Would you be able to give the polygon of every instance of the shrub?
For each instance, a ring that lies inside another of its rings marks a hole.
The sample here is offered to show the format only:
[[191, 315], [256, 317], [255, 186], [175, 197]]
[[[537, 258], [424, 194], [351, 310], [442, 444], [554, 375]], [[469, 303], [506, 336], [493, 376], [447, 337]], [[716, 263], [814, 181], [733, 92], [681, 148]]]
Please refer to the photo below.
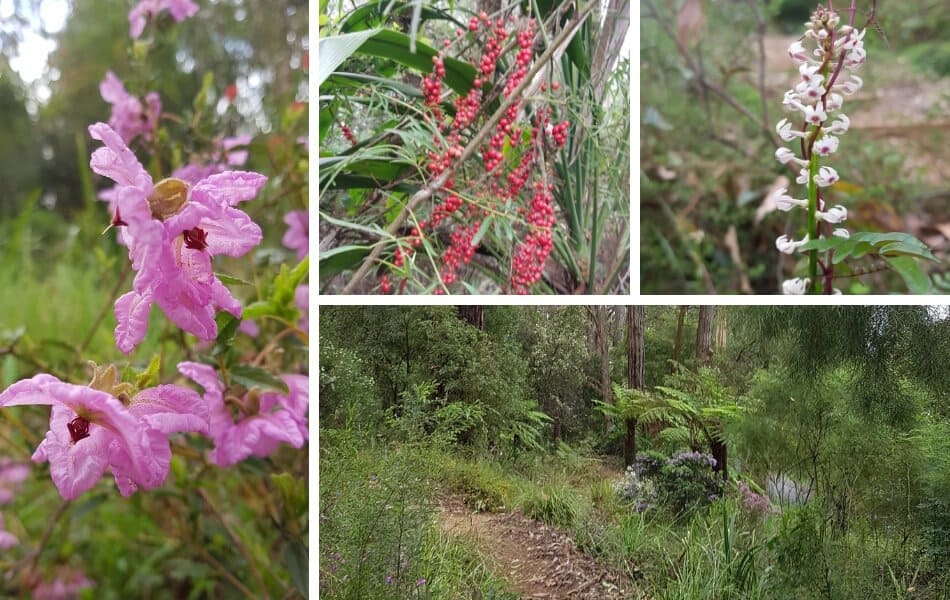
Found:
[[723, 492], [723, 483], [712, 469], [716, 462], [711, 456], [694, 451], [685, 451], [668, 458], [655, 452], [639, 454], [636, 461], [628, 469], [623, 480], [615, 483], [615, 491], [623, 499], [634, 504], [636, 512], [642, 512], [654, 505], [668, 506], [673, 513], [680, 514], [694, 508], [708, 504], [721, 497]]
[[508, 504], [513, 495], [513, 487], [498, 468], [484, 461], [469, 462], [463, 461], [450, 461], [444, 468], [444, 480], [451, 490], [464, 496], [467, 504], [473, 509], [479, 511], [492, 511], [503, 510]]

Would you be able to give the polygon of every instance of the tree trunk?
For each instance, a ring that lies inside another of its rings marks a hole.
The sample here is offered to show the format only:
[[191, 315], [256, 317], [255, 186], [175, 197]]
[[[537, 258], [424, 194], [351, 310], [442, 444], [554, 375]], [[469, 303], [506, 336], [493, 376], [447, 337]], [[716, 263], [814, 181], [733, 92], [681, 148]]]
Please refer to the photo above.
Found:
[[686, 306], [678, 306], [677, 325], [674, 340], [674, 344], [670, 366], [670, 373], [673, 373], [676, 367], [675, 365], [679, 362], [682, 343], [682, 335], [686, 312], [688, 307]]
[[475, 305], [473, 306], [457, 306], [456, 310], [459, 318], [466, 321], [474, 327], [480, 330], [484, 330], [485, 326], [484, 306], [480, 305]]
[[[645, 386], [644, 358], [644, 330], [645, 310], [643, 306], [630, 306], [627, 310], [627, 380], [628, 388], [636, 390], [643, 390]], [[626, 424], [626, 434], [624, 446], [624, 454], [625, 466], [631, 465], [635, 459], [636, 453], [636, 437], [637, 419], [627, 419]]]
[[[701, 306], [696, 341], [696, 359], [697, 367], [710, 365], [712, 356], [713, 325], [715, 316], [715, 306]], [[716, 461], [716, 465], [712, 468], [721, 474], [724, 481], [728, 479], [727, 456], [726, 443], [711, 436], [709, 440], [711, 454]], [[722, 435], [722, 424], [716, 421], [711, 424], [713, 435]]]
[[713, 323], [715, 312], [715, 306], [700, 306], [699, 321], [697, 328], [696, 347], [696, 362], [697, 366], [709, 366], [712, 356], [712, 337]]
[[[591, 342], [595, 349], [600, 365], [600, 389], [601, 401], [605, 403], [613, 403], [610, 376], [609, 351], [610, 345], [609, 322], [609, 308], [605, 306], [593, 306], [588, 309], [592, 327]], [[609, 434], [612, 421], [605, 413], [605, 432]]]

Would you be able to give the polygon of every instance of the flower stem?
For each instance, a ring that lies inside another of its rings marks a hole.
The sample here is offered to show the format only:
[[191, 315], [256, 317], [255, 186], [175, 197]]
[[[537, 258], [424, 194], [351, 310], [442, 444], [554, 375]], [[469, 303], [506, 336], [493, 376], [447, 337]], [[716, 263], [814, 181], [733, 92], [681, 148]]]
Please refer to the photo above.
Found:
[[[808, 191], [808, 232], [810, 239], [818, 239], [819, 234], [818, 229], [819, 224], [817, 220], [817, 202], [818, 198], [817, 185], [815, 181], [818, 171], [818, 157], [817, 153], [812, 153], [810, 157], [809, 168]], [[809, 276], [812, 293], [819, 293], [820, 287], [820, 283], [817, 276], [818, 258], [818, 249], [813, 249], [809, 251]]]

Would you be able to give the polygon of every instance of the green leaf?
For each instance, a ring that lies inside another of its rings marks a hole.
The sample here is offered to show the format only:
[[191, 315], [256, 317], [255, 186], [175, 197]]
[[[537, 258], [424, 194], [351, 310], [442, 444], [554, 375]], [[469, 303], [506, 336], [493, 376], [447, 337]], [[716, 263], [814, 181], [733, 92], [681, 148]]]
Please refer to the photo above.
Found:
[[[386, 19], [391, 19], [405, 13], [411, 12], [413, 7], [409, 4], [390, 0], [381, 0], [363, 4], [344, 17], [340, 25], [340, 30], [344, 32], [358, 31], [374, 26], [383, 24]], [[423, 7], [420, 14], [421, 20], [448, 20], [464, 30], [468, 26], [457, 20], [449, 13], [428, 7]]]
[[901, 256], [895, 257], [885, 256], [884, 259], [904, 280], [910, 292], [916, 294], [923, 294], [930, 293], [931, 289], [931, 283], [929, 277], [914, 258], [910, 256]]
[[480, 245], [481, 241], [489, 230], [491, 226], [493, 219], [489, 216], [482, 221], [478, 230], [470, 243], [471, 246], [476, 246]]
[[335, 72], [326, 80], [325, 85], [330, 85], [341, 88], [347, 87], [358, 88], [365, 83], [371, 83], [392, 89], [408, 97], [421, 98], [423, 95], [419, 87], [413, 86], [394, 79], [381, 77], [370, 75], [345, 72]]
[[[427, 45], [417, 42], [414, 53], [410, 51], [410, 39], [407, 35], [391, 30], [384, 30], [377, 33], [359, 48], [359, 53], [391, 60], [427, 74], [431, 72], [433, 68], [432, 58], [437, 55], [437, 50]], [[472, 87], [476, 74], [476, 69], [470, 64], [451, 58], [445, 57], [444, 64], [446, 73], [444, 81], [448, 86], [461, 95], [466, 95]]]
[[218, 356], [230, 349], [234, 337], [236, 333], [241, 320], [226, 312], [221, 311], [217, 314], [215, 319], [218, 326], [218, 334], [216, 338], [214, 347], [211, 352], [212, 356]]
[[304, 598], [308, 598], [308, 551], [305, 545], [299, 541], [290, 541], [285, 548], [285, 560], [294, 585]]
[[215, 273], [215, 276], [225, 284], [236, 285], [245, 285], [249, 286], [254, 285], [247, 281], [237, 277], [221, 273]]
[[230, 368], [228, 372], [231, 380], [249, 389], [256, 388], [275, 390], [285, 393], [289, 393], [289, 388], [285, 382], [264, 369], [246, 364], [237, 364]]
[[355, 269], [371, 251], [372, 246], [358, 245], [345, 245], [327, 251], [321, 254], [319, 260], [319, 276], [321, 280], [335, 275], [341, 272]]
[[150, 361], [146, 370], [137, 375], [134, 384], [139, 390], [154, 386], [158, 384], [161, 361], [160, 355], [155, 355]]
[[321, 38], [319, 42], [319, 52], [320, 62], [317, 81], [318, 88], [337, 67], [353, 54], [380, 30], [379, 29], [368, 30]]

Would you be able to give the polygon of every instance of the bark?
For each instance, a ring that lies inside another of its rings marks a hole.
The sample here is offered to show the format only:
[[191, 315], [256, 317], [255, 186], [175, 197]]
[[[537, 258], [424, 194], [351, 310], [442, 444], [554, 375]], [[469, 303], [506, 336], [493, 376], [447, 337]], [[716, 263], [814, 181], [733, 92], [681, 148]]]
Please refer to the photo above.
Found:
[[[644, 365], [644, 330], [645, 310], [643, 306], [630, 306], [627, 310], [627, 378], [628, 389], [643, 390], [645, 386]], [[636, 439], [637, 419], [626, 419], [626, 433], [624, 447], [624, 456], [625, 466], [631, 465], [636, 458]]]
[[715, 312], [715, 306], [700, 306], [699, 321], [697, 329], [696, 346], [696, 362], [697, 366], [709, 366], [712, 356], [712, 337], [713, 323]]
[[683, 327], [688, 306], [679, 306], [677, 316], [677, 325], [674, 340], [674, 345], [671, 360], [670, 369], [670, 373], [673, 373], [676, 367], [675, 365], [680, 361], [680, 355], [682, 344], [682, 339]]
[[483, 331], [485, 327], [485, 323], [484, 306], [480, 305], [475, 305], [473, 306], [456, 306], [457, 314], [460, 319], [464, 320], [476, 328]]
[[[712, 353], [713, 325], [715, 317], [715, 306], [701, 306], [696, 341], [696, 358], [697, 366], [707, 366], [711, 363]], [[728, 478], [727, 453], [726, 443], [713, 436], [722, 434], [722, 424], [718, 421], [713, 421], [710, 425], [713, 434], [709, 440], [711, 454], [716, 461], [714, 471], [719, 472], [725, 482]]]
[[[606, 403], [613, 403], [611, 387], [609, 357], [610, 338], [609, 329], [609, 308], [605, 306], [594, 306], [587, 308], [592, 327], [592, 344], [595, 348], [600, 365], [600, 388], [601, 400]], [[609, 432], [611, 421], [609, 417], [605, 414], [605, 431]]]

